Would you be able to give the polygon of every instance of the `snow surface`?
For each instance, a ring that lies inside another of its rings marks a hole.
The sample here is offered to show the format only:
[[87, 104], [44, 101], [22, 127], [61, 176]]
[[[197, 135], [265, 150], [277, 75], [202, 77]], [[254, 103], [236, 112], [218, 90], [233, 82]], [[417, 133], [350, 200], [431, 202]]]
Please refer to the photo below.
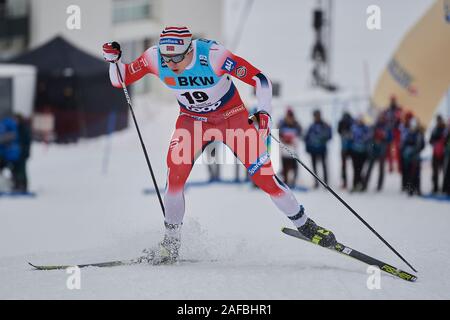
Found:
[[[330, 159], [332, 169], [331, 184], [365, 219], [420, 271], [418, 283], [411, 283], [382, 274], [380, 290], [369, 290], [366, 285], [368, 275], [364, 264], [284, 235], [280, 231], [281, 226], [290, 226], [289, 222], [275, 207], [264, 193], [247, 185], [217, 185], [189, 189], [186, 194], [186, 216], [183, 235], [182, 257], [203, 260], [197, 263], [168, 266], [135, 266], [81, 269], [81, 290], [70, 290], [65, 286], [69, 275], [64, 271], [33, 271], [26, 261], [38, 264], [75, 264], [137, 257], [142, 249], [156, 244], [163, 235], [162, 216], [156, 195], [144, 195], [143, 189], [151, 187], [151, 181], [134, 127], [109, 137], [67, 146], [48, 146], [34, 143], [29, 167], [32, 190], [38, 193], [38, 198], [0, 198], [0, 299], [256, 299], [450, 299], [450, 279], [446, 274], [450, 260], [448, 224], [450, 203], [408, 197], [399, 193], [399, 177], [388, 174], [385, 191], [379, 193], [371, 192], [355, 195], [339, 189], [338, 158]], [[334, 230], [339, 240], [377, 258], [409, 271], [403, 263], [325, 190], [295, 193], [299, 200], [317, 222]], [[159, 185], [163, 187], [165, 175], [165, 154], [177, 112], [175, 105], [146, 108], [144, 103], [137, 114]], [[195, 165], [190, 181], [206, 179], [205, 165]], [[423, 190], [429, 192], [430, 171], [427, 163], [423, 175]], [[302, 185], [311, 186], [313, 181], [303, 169], [298, 180]], [[110, 151], [109, 162], [104, 159], [106, 149]], [[300, 155], [309, 164], [302, 147]], [[228, 173], [233, 172], [232, 166], [225, 166]], [[338, 139], [334, 139], [334, 149], [338, 144]]]

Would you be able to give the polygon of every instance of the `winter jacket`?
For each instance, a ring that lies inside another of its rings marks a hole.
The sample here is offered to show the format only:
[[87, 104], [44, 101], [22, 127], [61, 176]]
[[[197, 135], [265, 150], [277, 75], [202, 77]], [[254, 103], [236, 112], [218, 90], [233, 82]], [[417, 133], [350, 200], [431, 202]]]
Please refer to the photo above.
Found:
[[433, 157], [440, 159], [444, 159], [445, 149], [446, 137], [447, 133], [447, 129], [445, 126], [443, 127], [436, 126], [433, 130], [430, 138], [429, 142], [433, 147]]
[[[296, 122], [292, 125], [287, 124], [284, 120], [281, 120], [278, 126], [279, 130], [279, 135], [282, 142], [287, 145], [291, 147], [295, 150], [298, 147], [300, 138], [302, 134], [302, 129], [299, 123], [297, 122]], [[281, 156], [284, 157], [291, 157], [288, 151], [287, 151], [283, 148], [281, 148]]]
[[369, 132], [369, 128], [364, 124], [361, 124], [356, 123], [351, 126], [352, 137], [352, 148], [351, 146], [352, 152], [363, 154], [361, 153], [367, 153], [368, 151], [368, 143], [370, 139]]
[[419, 130], [408, 130], [405, 134], [404, 139], [401, 146], [401, 154], [404, 161], [420, 161], [420, 152], [425, 148], [425, 142], [423, 133]]
[[351, 151], [352, 137], [352, 135], [351, 128], [353, 124], [353, 119], [350, 117], [345, 117], [345, 116], [339, 121], [338, 126], [338, 133], [340, 134], [341, 138], [341, 148], [342, 152], [347, 152]]
[[371, 127], [369, 131], [369, 135], [370, 139], [368, 147], [368, 151], [370, 156], [375, 158], [382, 157], [386, 156], [387, 149], [393, 138], [392, 135], [392, 131], [388, 128], [386, 124], [378, 123], [374, 125], [376, 126]]
[[305, 137], [306, 151], [311, 154], [325, 154], [327, 150], [327, 142], [331, 139], [332, 135], [331, 129], [329, 125], [322, 121], [318, 122], [314, 122], [309, 128]]
[[9, 117], [6, 117], [0, 120], [0, 158], [7, 162], [11, 162], [16, 161], [20, 158], [21, 152], [19, 137], [18, 127], [17, 123], [14, 119]]

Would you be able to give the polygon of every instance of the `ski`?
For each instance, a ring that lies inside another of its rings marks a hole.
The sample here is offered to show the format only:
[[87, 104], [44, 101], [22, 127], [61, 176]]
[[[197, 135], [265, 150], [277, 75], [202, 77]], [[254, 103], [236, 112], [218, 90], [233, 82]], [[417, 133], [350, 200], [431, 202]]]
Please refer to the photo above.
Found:
[[[334, 247], [326, 248], [339, 253], [343, 255], [351, 257], [366, 264], [376, 266], [381, 270], [394, 276], [402, 279], [407, 281], [414, 282], [417, 280], [417, 276], [411, 274], [386, 263], [376, 259], [356, 250], [345, 245], [341, 243], [337, 243]], [[300, 232], [296, 230], [284, 227], [281, 231], [287, 235], [315, 244], [308, 239], [302, 236]]]
[[37, 270], [60, 270], [75, 266], [79, 268], [92, 267], [106, 267], [123, 266], [127, 265], [138, 264], [132, 260], [118, 260], [116, 261], [110, 261], [97, 263], [93, 263], [74, 265], [36, 265], [29, 262], [27, 263], [31, 266]]
[[191, 259], [180, 259], [174, 263], [169, 263], [153, 264], [146, 262], [141, 262], [136, 259], [132, 259], [130, 260], [120, 260], [110, 261], [95, 263], [82, 264], [74, 265], [36, 265], [29, 262], [27, 263], [31, 266], [36, 270], [61, 270], [66, 269], [72, 267], [84, 268], [89, 267], [96, 267], [103, 268], [107, 267], [126, 266], [142, 264], [146, 264], [154, 266], [159, 265], [171, 265], [181, 263], [195, 263], [200, 262], [203, 260]]

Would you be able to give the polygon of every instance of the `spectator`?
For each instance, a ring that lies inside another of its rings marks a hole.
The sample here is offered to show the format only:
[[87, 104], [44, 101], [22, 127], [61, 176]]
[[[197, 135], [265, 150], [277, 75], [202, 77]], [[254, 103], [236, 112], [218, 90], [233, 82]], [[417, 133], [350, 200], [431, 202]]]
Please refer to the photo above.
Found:
[[420, 154], [425, 145], [423, 130], [419, 124], [416, 118], [412, 118], [409, 122], [409, 127], [405, 133], [405, 137], [401, 146], [401, 152], [404, 168], [404, 178], [406, 190], [410, 196], [415, 195], [421, 195], [420, 183], [421, 163]]
[[440, 192], [439, 183], [439, 176], [444, 167], [445, 146], [446, 138], [448, 130], [443, 119], [441, 115], [438, 115], [436, 119], [436, 125], [432, 132], [429, 142], [433, 147], [432, 164], [432, 182], [433, 186], [432, 193], [436, 193]]
[[396, 97], [393, 95], [390, 99], [390, 104], [388, 108], [384, 112], [386, 117], [387, 125], [390, 131], [393, 138], [387, 150], [387, 158], [389, 166], [389, 172], [393, 172], [394, 168], [394, 163], [397, 163], [398, 172], [401, 172], [401, 159], [400, 154], [401, 132], [400, 127], [402, 116], [402, 108], [398, 105]]
[[362, 177], [362, 171], [367, 158], [367, 145], [369, 138], [369, 130], [364, 121], [363, 117], [359, 116], [355, 123], [351, 126], [352, 139], [352, 143], [351, 147], [352, 153], [352, 161], [354, 174], [353, 175], [353, 187], [351, 192], [360, 191], [364, 191], [364, 181]]
[[[323, 179], [326, 184], [328, 180], [327, 171], [327, 142], [331, 139], [332, 135], [331, 129], [329, 125], [322, 120], [320, 111], [318, 110], [313, 111], [314, 122], [309, 128], [305, 137], [306, 150], [311, 156], [313, 168], [314, 173], [317, 174], [317, 161], [321, 161], [323, 169]], [[319, 185], [316, 179], [314, 187], [318, 188]]]
[[15, 117], [18, 127], [18, 136], [20, 147], [21, 152], [17, 160], [12, 163], [12, 171], [14, 183], [14, 191], [24, 193], [28, 192], [28, 180], [27, 171], [26, 167], [27, 161], [30, 155], [30, 149], [31, 145], [32, 135], [31, 125], [29, 121], [19, 114], [16, 114]]
[[444, 163], [444, 174], [443, 191], [446, 195], [450, 196], [450, 117], [448, 121], [445, 142], [445, 149], [444, 154], [445, 152]]
[[[400, 133], [400, 145], [403, 145], [405, 139], [409, 131], [411, 119], [413, 118], [413, 116], [412, 112], [407, 112], [404, 117], [404, 118], [399, 127]], [[400, 160], [401, 175], [402, 177], [401, 181], [402, 185], [401, 190], [403, 191], [407, 191], [407, 180], [406, 182], [407, 175], [404, 164], [403, 163], [404, 159], [401, 155]]]
[[[296, 119], [293, 110], [289, 107], [285, 116], [280, 122], [278, 126], [279, 130], [280, 140], [286, 145], [295, 151], [299, 144], [299, 140], [302, 134], [302, 130], [301, 126]], [[298, 174], [298, 164], [296, 160], [283, 148], [281, 148], [282, 172], [283, 177], [284, 181], [289, 187], [294, 188], [295, 186]], [[290, 180], [290, 175], [291, 171], [293, 176]]]
[[368, 165], [364, 183], [364, 190], [366, 190], [368, 186], [370, 179], [371, 173], [374, 165], [377, 160], [379, 164], [379, 171], [377, 187], [377, 191], [381, 191], [383, 184], [384, 179], [385, 163], [386, 155], [388, 147], [392, 140], [392, 131], [388, 127], [385, 114], [381, 114], [378, 118], [376, 123], [369, 131], [370, 142], [368, 145]]
[[338, 132], [341, 138], [341, 167], [342, 187], [343, 189], [347, 188], [347, 159], [351, 159], [351, 144], [352, 140], [351, 127], [354, 121], [350, 114], [346, 111], [338, 124]]
[[[13, 169], [13, 164], [19, 160], [21, 151], [19, 138], [18, 125], [16, 121], [13, 117], [7, 116], [0, 119], [0, 175], [5, 168], [9, 168], [14, 174]], [[14, 175], [13, 176], [13, 180], [15, 180]]]

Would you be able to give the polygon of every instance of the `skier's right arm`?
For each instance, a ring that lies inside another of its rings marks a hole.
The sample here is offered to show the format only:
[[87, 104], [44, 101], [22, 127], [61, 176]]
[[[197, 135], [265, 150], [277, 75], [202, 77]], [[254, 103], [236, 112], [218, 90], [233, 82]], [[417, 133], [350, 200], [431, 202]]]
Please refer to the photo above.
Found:
[[[120, 61], [122, 51], [121, 53], [120, 45], [116, 42], [111, 42], [103, 45], [103, 56], [106, 61], [110, 62], [109, 74], [111, 82], [114, 87], [121, 88], [121, 79], [124, 81], [125, 85], [129, 85], [140, 79], [145, 75], [149, 73], [156, 74], [157, 67], [155, 55], [153, 54], [154, 46], [148, 49], [138, 58], [129, 64], [125, 64]], [[116, 66], [117, 65], [120, 71], [120, 76]]]

